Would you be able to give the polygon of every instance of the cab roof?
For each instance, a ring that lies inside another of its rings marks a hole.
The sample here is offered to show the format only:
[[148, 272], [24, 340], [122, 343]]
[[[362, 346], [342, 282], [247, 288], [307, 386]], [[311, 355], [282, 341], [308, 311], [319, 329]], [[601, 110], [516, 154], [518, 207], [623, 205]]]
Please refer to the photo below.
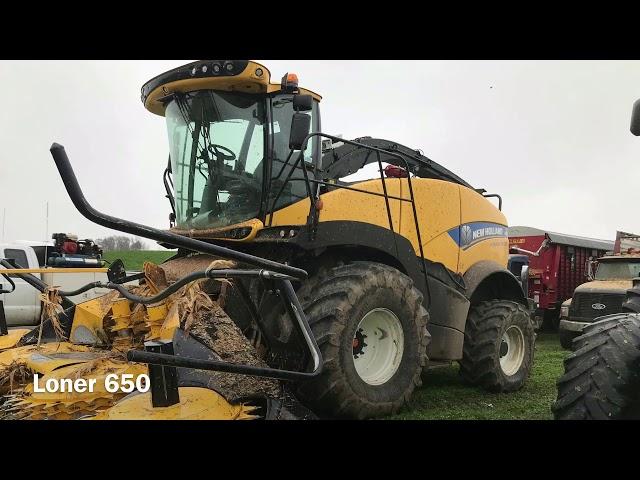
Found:
[[[254, 61], [242, 60], [200, 60], [176, 68], [163, 73], [146, 82], [141, 89], [141, 99], [146, 109], [157, 115], [164, 116], [166, 104], [162, 100], [173, 93], [178, 92], [183, 93], [200, 90], [210, 90], [233, 91], [255, 94], [280, 92], [282, 88], [281, 83], [271, 83], [271, 72], [264, 66]], [[319, 94], [303, 88], [299, 88], [300, 93], [312, 95], [318, 102], [322, 98]]]

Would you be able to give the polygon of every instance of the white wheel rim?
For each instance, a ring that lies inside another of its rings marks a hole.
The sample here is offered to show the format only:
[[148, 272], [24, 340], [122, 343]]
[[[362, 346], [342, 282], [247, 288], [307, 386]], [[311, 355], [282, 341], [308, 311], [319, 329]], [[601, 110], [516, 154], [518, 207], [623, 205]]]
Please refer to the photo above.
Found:
[[524, 360], [525, 346], [524, 336], [520, 328], [512, 324], [503, 334], [500, 347], [500, 366], [505, 375], [510, 376], [518, 372]]
[[353, 338], [353, 360], [356, 371], [362, 380], [370, 385], [380, 385], [385, 383], [395, 374], [399, 367], [402, 359], [404, 347], [404, 337], [401, 323], [397, 316], [389, 310], [384, 308], [377, 308], [368, 312], [359, 323]]

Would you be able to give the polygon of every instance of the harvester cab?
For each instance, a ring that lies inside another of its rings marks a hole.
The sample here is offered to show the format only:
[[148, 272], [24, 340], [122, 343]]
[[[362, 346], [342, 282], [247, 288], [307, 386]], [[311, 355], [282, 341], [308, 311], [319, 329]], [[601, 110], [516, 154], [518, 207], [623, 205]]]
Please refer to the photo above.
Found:
[[[160, 266], [145, 264], [142, 286], [131, 289], [119, 277], [102, 286], [114, 290], [111, 297], [65, 312], [65, 321], [49, 321], [46, 338], [55, 343], [87, 329], [103, 341], [100, 347], [127, 353], [124, 368], [149, 364], [150, 396], [100, 397], [100, 418], [211, 418], [224, 411], [239, 418], [267, 416], [277, 403], [280, 419], [295, 411], [335, 417], [368, 418], [393, 414], [408, 402], [428, 363], [459, 362], [463, 379], [491, 391], [510, 392], [523, 386], [532, 366], [534, 334], [525, 298], [517, 278], [507, 269], [508, 251], [507, 221], [501, 210], [501, 197], [476, 188], [418, 151], [392, 141], [367, 137], [351, 140], [321, 133], [320, 95], [299, 86], [296, 74], [285, 74], [280, 82], [272, 82], [268, 68], [253, 61], [197, 61], [156, 76], [142, 87], [142, 102], [148, 111], [166, 118], [170, 156], [163, 178], [172, 209], [169, 230], [160, 230], [99, 213], [85, 200], [63, 147], [55, 143], [50, 150], [73, 203], [84, 216], [101, 226], [154, 240], [179, 252]], [[0, 352], [0, 365], [24, 365], [32, 370], [43, 367], [31, 361], [15, 364], [16, 359], [29, 357], [39, 336], [32, 334]], [[372, 164], [378, 168], [379, 177], [353, 181], [353, 174]], [[6, 404], [24, 413], [24, 397]], [[65, 342], [66, 348], [75, 352], [75, 342]], [[197, 413], [182, 407], [187, 404], [197, 407]], [[499, 197], [497, 207], [486, 197]]]

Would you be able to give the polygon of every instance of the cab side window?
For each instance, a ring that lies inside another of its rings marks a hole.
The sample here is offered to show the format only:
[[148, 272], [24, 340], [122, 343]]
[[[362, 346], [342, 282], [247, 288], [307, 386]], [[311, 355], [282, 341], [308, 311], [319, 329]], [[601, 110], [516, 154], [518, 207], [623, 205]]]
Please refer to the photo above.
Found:
[[[294, 113], [293, 106], [293, 95], [279, 95], [272, 100], [272, 108], [274, 135], [274, 148], [275, 158], [285, 161], [290, 151], [289, 148], [289, 138], [291, 126], [291, 120]], [[318, 102], [314, 101], [312, 110], [304, 113], [312, 117], [310, 133], [319, 131], [318, 118]], [[318, 141], [318, 137], [313, 137], [309, 142], [305, 151], [304, 160], [308, 163], [312, 163], [313, 159], [313, 153], [316, 149]], [[296, 158], [295, 151], [293, 157], [294, 162]]]
[[[298, 158], [299, 151], [294, 151], [286, 166], [285, 162], [290, 154], [289, 141], [292, 117], [294, 113], [293, 106], [293, 95], [287, 94], [275, 96], [272, 100], [273, 132], [273, 157], [271, 185], [271, 195], [275, 195], [291, 171], [291, 167]], [[274, 208], [278, 209], [305, 198], [307, 194], [302, 166], [298, 165], [290, 177], [290, 181], [285, 185], [285, 189], [278, 199]], [[309, 167], [313, 162], [313, 157], [319, 141], [319, 137], [312, 137], [308, 143], [304, 155], [304, 161]], [[314, 101], [312, 111], [302, 113], [312, 116], [310, 133], [319, 131], [318, 108], [318, 102]], [[308, 176], [313, 179], [313, 170], [307, 169]]]

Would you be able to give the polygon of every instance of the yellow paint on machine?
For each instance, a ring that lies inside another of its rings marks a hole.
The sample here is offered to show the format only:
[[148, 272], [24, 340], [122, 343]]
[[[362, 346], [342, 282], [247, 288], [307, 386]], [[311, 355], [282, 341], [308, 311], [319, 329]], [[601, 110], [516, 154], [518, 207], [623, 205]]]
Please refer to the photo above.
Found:
[[146, 393], [125, 398], [109, 409], [90, 419], [98, 420], [240, 420], [258, 418], [251, 414], [256, 408], [246, 405], [229, 403], [223, 396], [212, 390], [198, 387], [180, 387], [179, 392], [180, 402], [172, 406], [153, 408], [150, 393]]
[[[506, 268], [508, 261], [509, 242], [507, 237], [502, 237], [498, 238], [488, 238], [477, 243], [466, 249], [460, 251], [458, 271], [464, 273], [476, 263], [485, 260], [491, 260]], [[503, 213], [499, 210], [489, 201], [477, 192], [460, 186], [461, 212], [461, 224], [476, 222], [490, 222], [502, 225], [507, 226], [507, 220]]]
[[[412, 178], [412, 183], [419, 226], [424, 254], [427, 259], [444, 264], [450, 270], [457, 271], [459, 250], [458, 246], [447, 233], [452, 228], [457, 227], [460, 223], [460, 202], [459, 185], [441, 180], [416, 178]], [[409, 239], [414, 248], [416, 255], [420, 255], [414, 217], [411, 204], [403, 201], [402, 222], [402, 235]], [[403, 189], [406, 199], [410, 197], [407, 179], [403, 179]]]
[[113, 291], [105, 295], [76, 305], [70, 336], [70, 342], [78, 344], [97, 345], [104, 343], [106, 336], [104, 329], [104, 319], [111, 309], [112, 304], [118, 296], [118, 292]]
[[162, 340], [166, 340], [171, 341], [173, 338], [176, 330], [180, 328], [179, 309], [178, 302], [174, 302], [168, 312], [159, 332], [159, 338]]
[[[256, 235], [265, 225], [258, 219], [253, 218], [247, 221], [220, 228], [202, 229], [193, 229], [187, 230], [174, 227], [169, 230], [174, 234], [195, 238], [225, 238], [226, 241], [237, 242], [248, 242], [254, 239]], [[251, 230], [249, 234], [240, 239], [230, 238], [224, 234], [230, 231], [243, 228], [250, 228]]]
[[[173, 92], [190, 92], [200, 90], [233, 91], [251, 94], [278, 93], [281, 89], [281, 83], [271, 83], [270, 71], [263, 65], [250, 60], [244, 70], [237, 75], [229, 76], [216, 76], [196, 78], [189, 78], [166, 83], [157, 87], [148, 96], [145, 103], [145, 108], [155, 114], [164, 116], [165, 105], [159, 100]], [[319, 94], [303, 88], [299, 88], [300, 93], [310, 95], [319, 102], [322, 98]], [[263, 69], [263, 76], [255, 75], [256, 69]]]
[[[482, 260], [492, 260], [506, 267], [508, 256], [508, 238], [492, 238], [481, 241], [463, 251], [449, 235], [448, 231], [464, 223], [479, 222], [490, 222], [507, 226], [506, 218], [490, 201], [471, 189], [454, 183], [433, 179], [411, 178], [424, 253], [427, 259], [444, 264], [449, 269], [463, 274], [476, 262]], [[388, 229], [389, 225], [384, 198], [344, 189], [336, 189], [322, 195], [323, 206], [318, 221], [349, 221], [369, 223]], [[410, 240], [416, 255], [420, 255], [420, 251], [411, 204], [390, 198], [390, 205], [394, 230]], [[305, 225], [309, 209], [309, 199], [304, 199], [273, 213], [273, 226]], [[409, 192], [407, 179], [386, 179], [388, 195], [409, 199]], [[366, 191], [378, 193], [383, 192], [381, 181], [377, 179], [364, 181], [350, 186]]]
[[[88, 347], [73, 344], [66, 342], [57, 342], [53, 343], [44, 343], [40, 345], [27, 345], [8, 349], [0, 353], [0, 368], [8, 366], [14, 362], [26, 364], [31, 361], [31, 355], [36, 352], [40, 355], [55, 354], [62, 354], [74, 352], [86, 352], [90, 351]], [[42, 361], [37, 368], [43, 373], [58, 366], [55, 362], [48, 364]]]
[[[389, 224], [385, 201], [383, 197], [341, 189], [336, 189], [322, 195], [323, 207], [320, 212], [319, 221], [354, 221], [368, 223], [389, 229]], [[305, 225], [308, 214], [310, 204], [308, 198], [276, 211], [273, 216], [273, 226], [296, 225]], [[401, 220], [400, 200], [389, 199], [394, 231], [399, 231]], [[380, 180], [369, 180], [352, 186], [364, 191], [382, 194], [383, 188]], [[389, 179], [386, 183], [388, 195], [402, 198], [402, 188], [399, 179]]]
[[508, 240], [505, 236], [504, 238], [489, 238], [481, 241], [464, 250], [460, 250], [460, 255], [459, 272], [464, 273], [475, 264], [480, 261], [491, 260], [506, 268], [508, 260]]
[[7, 335], [0, 336], [0, 351], [14, 347], [22, 337], [30, 331], [30, 329], [13, 329], [8, 331]]

